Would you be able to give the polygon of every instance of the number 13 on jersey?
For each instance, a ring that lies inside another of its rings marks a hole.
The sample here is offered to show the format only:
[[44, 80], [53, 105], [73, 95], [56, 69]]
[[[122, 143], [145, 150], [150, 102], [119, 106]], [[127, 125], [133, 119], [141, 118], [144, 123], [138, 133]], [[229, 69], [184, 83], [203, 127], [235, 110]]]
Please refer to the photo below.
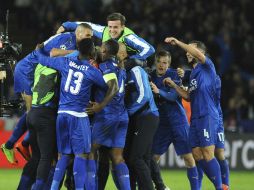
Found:
[[[65, 84], [65, 88], [64, 88], [66, 92], [69, 92], [74, 95], [77, 95], [80, 91], [81, 86], [83, 78], [84, 78], [84, 76], [82, 72], [75, 72], [71, 69], [69, 69], [68, 76]], [[71, 86], [71, 83], [72, 79], [75, 85], [73, 86]]]

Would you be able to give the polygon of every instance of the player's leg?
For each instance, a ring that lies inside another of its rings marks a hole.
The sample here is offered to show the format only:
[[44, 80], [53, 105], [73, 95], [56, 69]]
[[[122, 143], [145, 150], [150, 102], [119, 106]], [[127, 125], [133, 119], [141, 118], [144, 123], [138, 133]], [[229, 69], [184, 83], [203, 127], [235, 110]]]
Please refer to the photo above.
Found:
[[113, 166], [112, 172], [114, 172], [113, 176], [114, 175], [116, 179], [114, 180], [116, 185], [118, 189], [125, 190], [131, 190], [130, 185], [129, 170], [123, 158], [123, 148], [112, 148], [110, 152], [112, 162]]
[[215, 155], [217, 159], [221, 169], [221, 174], [223, 186], [224, 189], [222, 190], [226, 190], [229, 189], [229, 166], [227, 161], [225, 157], [224, 150], [225, 146], [224, 141], [224, 129], [222, 119], [219, 120], [219, 125], [217, 133], [217, 141], [215, 147]]
[[30, 151], [29, 148], [29, 131], [28, 131], [24, 138], [22, 142], [20, 142], [15, 145], [15, 149], [21, 154], [24, 159], [28, 161], [31, 157]]
[[194, 158], [193, 157], [189, 143], [189, 132], [190, 128], [186, 119], [185, 121], [181, 121], [181, 123], [177, 120], [171, 122], [172, 128], [172, 130], [173, 142], [176, 153], [182, 157], [185, 163], [185, 165], [187, 169], [187, 176], [190, 183], [191, 190], [199, 190], [198, 172], [197, 169]]
[[199, 182], [198, 179], [198, 171], [196, 166], [195, 161], [191, 153], [186, 154], [180, 156], [184, 159], [185, 165], [187, 168], [187, 176], [189, 180], [190, 184], [191, 190], [199, 190], [200, 188]]
[[[89, 159], [94, 161], [95, 165], [98, 157], [99, 159], [99, 167], [98, 165], [99, 170], [98, 172], [94, 171], [94, 172], [98, 174], [98, 189], [101, 190], [105, 188], [107, 180], [109, 173], [109, 148], [106, 147], [110, 147], [112, 141], [111, 138], [113, 132], [111, 128], [112, 124], [112, 120], [110, 119], [100, 118], [93, 121], [92, 140], [92, 144], [93, 142], [92, 150], [89, 156]], [[97, 154], [98, 149], [99, 151], [99, 157]]]
[[112, 148], [110, 151], [110, 155], [112, 162], [112, 173], [114, 180], [115, 183], [118, 189], [128, 190], [130, 189], [130, 185], [129, 170], [127, 166], [123, 157], [123, 149], [125, 145], [126, 136], [128, 125], [128, 119], [121, 121], [120, 122], [117, 118], [116, 121], [112, 123], [112, 128], [114, 132], [113, 136], [112, 137]]
[[72, 151], [71, 145], [70, 141], [71, 137], [69, 133], [69, 128], [68, 124], [69, 120], [68, 114], [58, 114], [57, 119], [56, 127], [57, 147], [59, 153], [55, 171], [51, 188], [53, 190], [58, 190], [60, 186], [62, 180], [64, 176], [66, 169], [69, 164], [72, 157], [71, 155]]
[[54, 109], [48, 108], [32, 108], [30, 112], [33, 112], [33, 118], [31, 118], [31, 122], [33, 127], [35, 128], [37, 135], [37, 139], [38, 145], [40, 152], [40, 158], [37, 169], [36, 182], [34, 188], [39, 190], [43, 188], [47, 180], [49, 172], [50, 171], [53, 160], [55, 158], [56, 152], [56, 112]]
[[150, 165], [151, 172], [151, 176], [153, 181], [155, 185], [156, 190], [164, 190], [168, 188], [169, 189], [164, 183], [162, 178], [159, 165], [160, 155], [153, 155], [153, 159], [152, 157]]
[[[85, 189], [83, 188], [94, 190], [96, 187], [94, 183], [96, 178], [95, 179], [95, 174], [88, 176], [91, 172], [89, 167], [91, 166], [88, 157], [93, 158], [91, 157], [95, 155], [90, 156], [89, 153], [90, 153], [97, 150], [95, 149], [93, 144], [91, 151], [91, 132], [89, 118], [87, 117], [78, 117], [72, 116], [67, 114], [68, 124], [69, 129], [71, 130], [70, 135], [71, 148], [75, 156], [73, 164], [73, 170], [75, 186], [76, 189]], [[91, 160], [94, 164], [93, 166], [95, 165], [95, 161]], [[93, 177], [92, 181], [89, 177]], [[95, 167], [92, 168], [95, 169]]]
[[72, 157], [70, 154], [62, 154], [60, 153], [58, 157], [58, 159], [55, 170], [52, 183], [51, 188], [51, 190], [58, 190], [60, 186], [60, 185], [65, 173], [65, 171], [68, 165], [69, 164]]
[[205, 161], [205, 168], [203, 168], [208, 176], [208, 177], [213, 183], [216, 189], [222, 189], [222, 184], [220, 167], [217, 160], [214, 155], [216, 140], [217, 135], [216, 131], [218, 127], [218, 119], [212, 117], [208, 115], [208, 116], [203, 117], [198, 119], [198, 123], [199, 129], [198, 134], [200, 141], [200, 145], [202, 154]]
[[90, 152], [86, 161], [87, 175], [87, 179], [85, 183], [86, 187], [86, 189], [90, 189], [93, 190], [97, 189], [98, 186], [97, 181], [97, 168], [96, 163], [98, 158], [98, 154], [97, 152], [99, 149], [101, 145], [97, 144], [92, 144], [91, 152]]
[[223, 190], [228, 190], [229, 188], [229, 166], [227, 160], [225, 158], [224, 153], [224, 149], [222, 148], [216, 148], [215, 151], [215, 155], [217, 159], [220, 166], [221, 172], [222, 181], [223, 185]]
[[14, 150], [13, 149], [14, 145], [22, 135], [26, 132], [27, 128], [26, 123], [26, 119], [27, 113], [24, 113], [19, 120], [16, 126], [15, 127], [13, 132], [11, 136], [8, 141], [4, 144], [1, 145], [1, 148], [8, 161], [13, 164], [17, 161], [14, 154]]
[[166, 185], [164, 183], [161, 175], [160, 168], [158, 163], [161, 155], [165, 153], [170, 145], [172, 141], [172, 132], [169, 119], [167, 118], [160, 117], [159, 125], [157, 129], [153, 138], [152, 153], [153, 154], [150, 165], [151, 172], [151, 176], [157, 190], [163, 190], [167, 189]]
[[[150, 150], [151, 152], [151, 148], [154, 134], [156, 130], [158, 125], [159, 119], [158, 117], [152, 114], [149, 114], [145, 115], [141, 115], [137, 117], [136, 122], [136, 127], [137, 127], [134, 132], [134, 136], [132, 142], [132, 144], [129, 156], [129, 165], [135, 172], [137, 174], [137, 178], [139, 189], [143, 190], [144, 189], [148, 190], [153, 189], [152, 179], [151, 176], [150, 165], [147, 164], [147, 160], [144, 159], [145, 156], [146, 158], [149, 151]], [[151, 160], [150, 153], [149, 155], [148, 155]]]
[[135, 171], [130, 166], [130, 154], [133, 142], [134, 135], [135, 129], [136, 121], [135, 117], [130, 117], [129, 120], [129, 122], [126, 137], [125, 145], [123, 154], [124, 158], [129, 170], [130, 179], [130, 183], [131, 189], [136, 189], [137, 184], [137, 179]]
[[37, 168], [40, 158], [40, 153], [37, 141], [37, 137], [36, 130], [31, 126], [30, 128], [32, 117], [33, 119], [33, 113], [30, 112], [27, 116], [27, 126], [29, 127], [30, 135], [30, 142], [31, 148], [33, 152], [31, 159], [27, 162], [23, 169], [23, 170], [20, 181], [18, 187], [19, 190], [23, 190], [30, 189], [30, 188], [34, 182], [36, 177]]
[[73, 172], [73, 159], [71, 159], [69, 165], [68, 165], [66, 170], [65, 177], [64, 186], [68, 189], [73, 190], [71, 189], [75, 189], [74, 179]]
[[109, 158], [109, 148], [104, 146], [101, 146], [99, 149], [98, 169], [97, 175], [98, 177], [98, 190], [103, 190], [105, 189], [109, 174], [110, 167]]
[[192, 149], [192, 154], [196, 163], [198, 174], [198, 182], [200, 190], [202, 186], [203, 172], [204, 174], [204, 172], [202, 168], [203, 168], [205, 161], [203, 158], [202, 153], [200, 147], [196, 147]]

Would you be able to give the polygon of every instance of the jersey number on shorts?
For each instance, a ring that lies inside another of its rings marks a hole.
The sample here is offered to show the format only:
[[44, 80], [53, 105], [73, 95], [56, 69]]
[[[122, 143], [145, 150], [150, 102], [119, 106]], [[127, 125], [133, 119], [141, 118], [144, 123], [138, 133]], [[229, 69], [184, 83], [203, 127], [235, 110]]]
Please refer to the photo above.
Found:
[[209, 135], [208, 130], [207, 132], [205, 128], [204, 131], [204, 137], [209, 138]]
[[219, 140], [220, 142], [224, 142], [224, 134], [225, 133], [221, 132], [219, 133], [218, 134]]
[[[74, 95], [78, 94], [80, 90], [82, 81], [84, 76], [83, 75], [81, 72], [75, 72], [71, 69], [69, 69], [67, 80], [65, 86], [65, 91], [68, 92], [69, 92]], [[72, 80], [74, 80], [75, 86], [70, 86], [70, 84]]]

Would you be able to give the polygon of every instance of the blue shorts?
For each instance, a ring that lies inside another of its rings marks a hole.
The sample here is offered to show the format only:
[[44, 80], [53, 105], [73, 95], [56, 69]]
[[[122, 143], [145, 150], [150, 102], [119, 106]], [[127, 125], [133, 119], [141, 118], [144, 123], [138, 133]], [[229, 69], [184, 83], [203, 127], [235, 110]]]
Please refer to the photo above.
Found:
[[215, 147], [218, 148], [224, 149], [225, 148], [224, 139], [225, 141], [224, 132], [223, 119], [221, 118], [219, 118], [219, 123], [217, 131], [217, 137]]
[[160, 116], [160, 120], [159, 125], [156, 132], [154, 136], [152, 150], [153, 154], [161, 155], [165, 153], [168, 149], [171, 143], [173, 143], [177, 155], [181, 155], [189, 153], [191, 153], [191, 150], [189, 144], [189, 140], [188, 136], [189, 130], [189, 126], [187, 120], [188, 119], [183, 120], [179, 123], [179, 118], [176, 118], [178, 121], [173, 121], [172, 119], [168, 118], [161, 118]]
[[28, 64], [26, 60], [22, 59], [22, 60], [18, 62], [15, 68], [14, 73], [14, 89], [15, 93], [24, 93], [28, 95], [32, 95], [32, 90], [34, 78], [34, 73], [26, 73], [25, 69], [23, 65]]
[[124, 148], [125, 145], [126, 135], [128, 127], [128, 119], [124, 120], [111, 119], [101, 118], [102, 119], [97, 119], [93, 125], [92, 132], [92, 143], [95, 144], [103, 145], [107, 147], [118, 148]]
[[197, 119], [192, 119], [191, 122], [189, 137], [190, 141], [191, 148], [198, 147], [204, 147], [214, 145], [216, 144], [217, 136], [218, 123], [219, 124], [218, 118], [211, 117], [210, 115], [205, 115], [207, 116], [203, 116]]
[[90, 153], [91, 147], [91, 132], [89, 118], [87, 117], [76, 117], [72, 115], [65, 113], [59, 113], [57, 117], [57, 123], [56, 127], [57, 141], [58, 152], [60, 153], [67, 154], [71, 154], [71, 153], [75, 154]]

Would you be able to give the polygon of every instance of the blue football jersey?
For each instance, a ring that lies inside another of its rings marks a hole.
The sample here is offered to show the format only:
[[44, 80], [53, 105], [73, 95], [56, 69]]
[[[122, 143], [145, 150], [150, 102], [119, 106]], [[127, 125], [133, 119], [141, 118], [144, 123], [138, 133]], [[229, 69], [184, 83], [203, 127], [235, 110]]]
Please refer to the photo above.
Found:
[[107, 88], [106, 84], [100, 71], [89, 64], [88, 60], [80, 60], [75, 57], [71, 58], [62, 57], [52, 58], [45, 56], [38, 51], [37, 56], [39, 61], [42, 65], [50, 67], [57, 70], [61, 73], [60, 99], [59, 106], [59, 111], [64, 112], [72, 111], [77, 112], [85, 112], [90, 100], [91, 88], [94, 84], [102, 88]]
[[158, 116], [159, 115], [157, 106], [155, 105], [153, 94], [150, 85], [148, 76], [144, 69], [138, 66], [134, 66], [127, 74], [127, 84], [126, 86], [127, 90], [126, 105], [128, 112], [130, 116], [136, 113], [141, 110], [145, 107], [149, 108], [144, 110], [146, 111], [142, 111], [142, 115], [144, 112], [144, 114], [153, 113], [153, 114]]
[[[120, 117], [128, 117], [126, 109], [124, 103], [124, 97], [125, 93], [124, 89], [126, 77], [126, 71], [122, 69], [118, 68], [117, 64], [116, 63], [113, 59], [111, 59], [99, 64], [99, 68], [103, 75], [109, 74], [111, 73], [115, 73], [117, 77], [119, 87], [119, 91], [118, 92], [109, 103], [105, 106], [103, 110], [95, 115], [96, 118], [104, 116], [109, 114], [110, 115]], [[96, 90], [95, 97], [95, 101], [97, 102], [101, 102], [104, 98], [106, 94], [106, 90], [104, 90], [100, 88]]]
[[194, 119], [207, 115], [218, 118], [218, 111], [215, 99], [216, 97], [216, 73], [214, 65], [210, 58], [206, 57], [205, 62], [204, 64], [198, 63], [196, 67], [192, 70], [190, 77], [189, 89], [190, 95], [191, 107], [192, 113], [191, 118]]
[[[67, 32], [67, 33], [58, 34], [51, 37], [43, 43], [45, 45], [44, 46], [41, 50], [42, 53], [48, 56], [52, 48], [59, 48], [69, 50], [75, 50], [76, 48], [76, 40], [75, 33], [71, 32]], [[33, 78], [34, 71], [36, 66], [38, 63], [38, 61], [36, 55], [35, 56], [36, 51], [34, 51], [29, 54], [23, 59], [18, 63], [18, 69], [19, 69], [26, 73], [26, 74], [32, 76], [29, 78]]]
[[159, 90], [159, 94], [155, 95], [156, 104], [159, 110], [160, 116], [161, 117], [169, 117], [173, 119], [176, 119], [181, 120], [181, 117], [186, 117], [184, 108], [183, 107], [182, 103], [181, 98], [177, 93], [175, 89], [168, 86], [169, 85], [164, 85], [163, 80], [166, 78], [170, 77], [176, 84], [181, 85], [181, 80], [176, 71], [176, 70], [169, 68], [166, 72], [164, 76], [157, 76], [155, 71], [151, 73], [151, 78], [152, 82], [156, 85]]
[[75, 50], [76, 48], [76, 37], [74, 32], [67, 32], [65, 33], [57, 34], [51, 37], [43, 43], [44, 45], [43, 49], [42, 50], [45, 55], [49, 56], [49, 54], [52, 48], [55, 48], [67, 50]]

